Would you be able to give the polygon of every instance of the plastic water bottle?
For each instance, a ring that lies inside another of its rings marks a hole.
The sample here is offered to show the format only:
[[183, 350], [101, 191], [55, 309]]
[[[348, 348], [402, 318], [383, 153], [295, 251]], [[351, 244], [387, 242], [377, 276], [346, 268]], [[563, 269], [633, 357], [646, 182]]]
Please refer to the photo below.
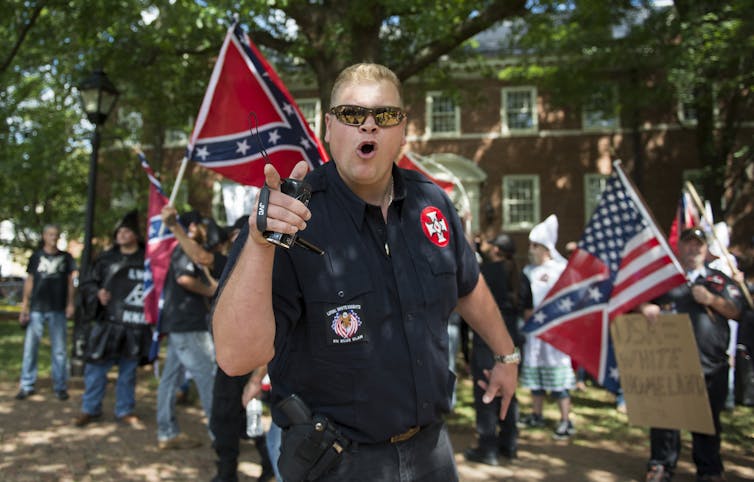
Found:
[[247, 431], [247, 435], [252, 438], [258, 437], [264, 434], [264, 428], [262, 422], [262, 403], [258, 398], [254, 398], [246, 405]]

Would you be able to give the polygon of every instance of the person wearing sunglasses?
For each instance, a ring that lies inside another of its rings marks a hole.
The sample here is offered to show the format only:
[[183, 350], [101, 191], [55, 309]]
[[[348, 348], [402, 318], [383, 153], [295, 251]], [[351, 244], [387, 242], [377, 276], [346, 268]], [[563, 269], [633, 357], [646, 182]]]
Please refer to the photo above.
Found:
[[[280, 192], [281, 176], [272, 165], [265, 166], [266, 190], [231, 252], [212, 319], [218, 363], [228, 374], [239, 375], [267, 362], [272, 382], [271, 400], [273, 420], [284, 429], [279, 465], [284, 480], [354, 480], [377, 481], [412, 480], [459, 480], [443, 415], [448, 412], [455, 377], [448, 369], [447, 319], [454, 309], [485, 339], [497, 361], [482, 382], [485, 404], [502, 395], [500, 414], [505, 415], [516, 387], [519, 355], [479, 268], [453, 204], [444, 191], [418, 172], [399, 169], [395, 164], [406, 141], [407, 119], [396, 74], [380, 64], [362, 63], [346, 68], [336, 79], [331, 94], [331, 106], [324, 119], [332, 161], [307, 174], [305, 162], [298, 163], [289, 177], [308, 182], [312, 192], [308, 205]], [[288, 249], [271, 245], [262, 233], [269, 230], [293, 235], [301, 231], [308, 241], [324, 250], [324, 255], [294, 245]]]

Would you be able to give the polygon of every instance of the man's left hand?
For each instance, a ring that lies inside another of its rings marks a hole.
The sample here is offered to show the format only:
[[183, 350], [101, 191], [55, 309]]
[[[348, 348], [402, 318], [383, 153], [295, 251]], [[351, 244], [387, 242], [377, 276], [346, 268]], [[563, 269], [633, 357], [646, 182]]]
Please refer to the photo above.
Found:
[[510, 403], [514, 395], [517, 386], [518, 370], [518, 364], [508, 363], [510, 364], [496, 363], [492, 370], [484, 370], [484, 374], [488, 381], [479, 380], [478, 385], [486, 391], [483, 397], [483, 402], [487, 404], [492, 402], [495, 396], [502, 396], [500, 412], [500, 420], [505, 419]]

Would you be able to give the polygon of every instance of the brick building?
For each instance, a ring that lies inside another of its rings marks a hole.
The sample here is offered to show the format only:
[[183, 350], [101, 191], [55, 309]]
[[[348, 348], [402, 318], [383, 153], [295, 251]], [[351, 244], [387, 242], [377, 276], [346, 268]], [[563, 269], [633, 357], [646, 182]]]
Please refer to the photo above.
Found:
[[[663, 232], [669, 229], [684, 182], [698, 180], [701, 174], [701, 164], [697, 152], [693, 111], [671, 99], [641, 116], [638, 128], [629, 127], [628, 119], [619, 112], [619, 93], [617, 87], [608, 83], [595, 83], [594, 101], [574, 110], [554, 105], [547, 94], [534, 85], [507, 85], [499, 80], [470, 76], [466, 74], [443, 91], [424, 89], [415, 81], [404, 85], [406, 105], [409, 115], [407, 150], [430, 158], [446, 169], [427, 168], [441, 178], [449, 170], [462, 180], [471, 200], [473, 231], [492, 236], [502, 229], [515, 237], [521, 258], [525, 255], [528, 231], [551, 213], [558, 215], [560, 226], [558, 248], [562, 250], [566, 242], [578, 239], [599, 198], [605, 177], [613, 172], [612, 160], [620, 159], [624, 169], [634, 180]], [[316, 132], [322, 108], [318, 99], [306, 96], [312, 91], [291, 89]], [[750, 122], [740, 131], [740, 139], [751, 138], [753, 126]], [[738, 227], [752, 232], [751, 223], [739, 223]], [[739, 233], [738, 239], [750, 239], [753, 232]]]

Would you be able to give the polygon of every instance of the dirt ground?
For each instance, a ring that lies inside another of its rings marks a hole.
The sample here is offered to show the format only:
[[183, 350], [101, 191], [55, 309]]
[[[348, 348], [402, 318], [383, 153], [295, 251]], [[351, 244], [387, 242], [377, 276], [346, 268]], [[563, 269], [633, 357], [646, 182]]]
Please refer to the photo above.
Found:
[[[103, 419], [84, 428], [75, 428], [71, 422], [79, 410], [83, 387], [82, 378], [71, 378], [69, 401], [60, 402], [55, 398], [48, 379], [39, 380], [36, 394], [23, 401], [15, 400], [16, 383], [0, 382], [0, 481], [209, 481], [214, 474], [214, 456], [198, 406], [179, 407], [179, 420], [182, 430], [205, 441], [202, 447], [190, 450], [160, 451], [156, 448], [155, 389], [149, 389], [151, 373], [145, 369], [139, 376], [137, 413], [143, 421], [142, 426], [134, 428], [118, 426], [112, 414], [112, 383], [108, 388]], [[492, 467], [465, 462], [462, 451], [474, 442], [473, 429], [451, 430], [461, 480], [466, 482], [487, 481], [582, 481], [609, 482], [642, 480], [649, 444], [630, 440], [625, 443], [606, 442], [598, 437], [575, 436], [571, 441], [555, 441], [546, 433], [522, 432], [520, 439], [519, 458], [500, 467]], [[754, 481], [754, 452], [729, 447], [724, 454], [728, 480], [733, 482]], [[253, 444], [243, 442], [239, 472], [241, 481], [254, 481], [261, 471]], [[694, 482], [688, 437], [684, 437], [684, 449], [675, 482]]]

